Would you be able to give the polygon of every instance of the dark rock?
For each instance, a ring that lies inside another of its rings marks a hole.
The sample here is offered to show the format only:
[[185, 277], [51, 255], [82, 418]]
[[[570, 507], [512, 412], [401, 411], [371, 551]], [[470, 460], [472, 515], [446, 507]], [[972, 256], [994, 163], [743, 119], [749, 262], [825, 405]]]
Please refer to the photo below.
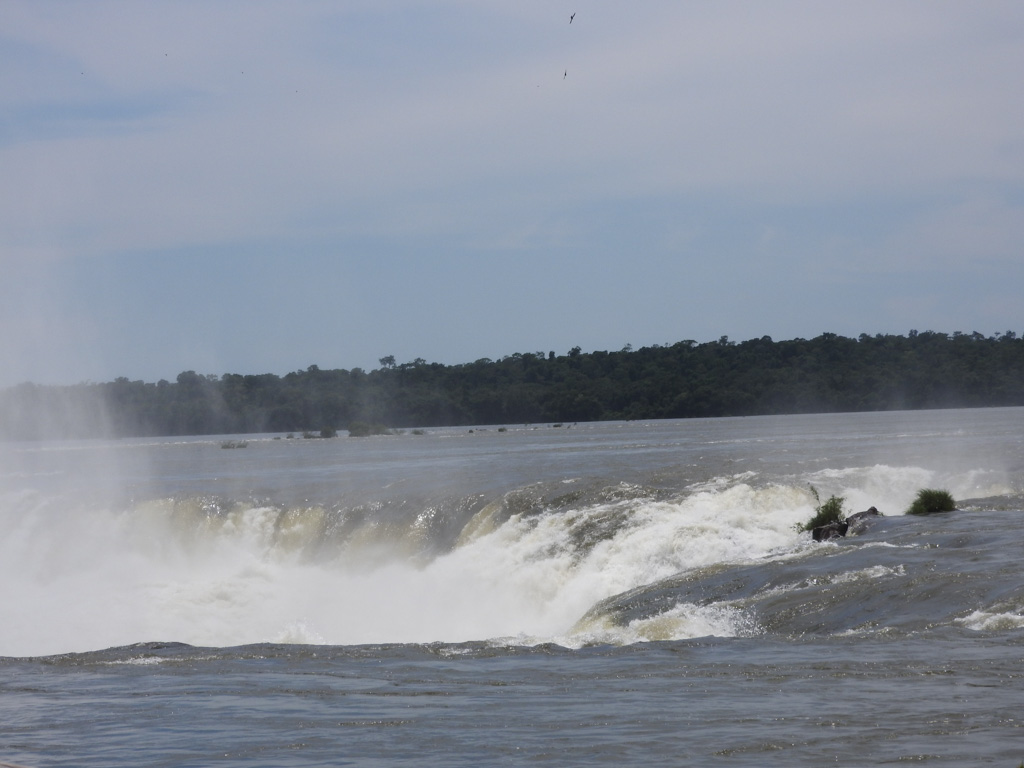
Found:
[[845, 536], [849, 527], [846, 521], [841, 521], [821, 526], [816, 527], [812, 529], [812, 537], [814, 541], [826, 541], [835, 538], [840, 538]]
[[848, 535], [856, 535], [862, 532], [869, 526], [872, 519], [882, 515], [875, 507], [871, 507], [867, 510], [853, 514], [840, 521], [812, 529], [812, 537], [814, 541], [825, 541], [835, 538], [840, 538]]
[[867, 510], [848, 516], [845, 521], [849, 526], [848, 535], [856, 535], [867, 529], [870, 525], [873, 519], [883, 515], [873, 506]]

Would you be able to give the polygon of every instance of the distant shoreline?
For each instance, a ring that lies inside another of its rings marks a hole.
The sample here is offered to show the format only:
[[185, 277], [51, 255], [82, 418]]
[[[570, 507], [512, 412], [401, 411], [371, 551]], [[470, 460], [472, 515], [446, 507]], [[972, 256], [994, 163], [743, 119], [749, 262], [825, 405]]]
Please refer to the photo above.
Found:
[[726, 337], [703, 344], [688, 340], [669, 345], [584, 353], [578, 346], [562, 356], [552, 352], [516, 353], [497, 360], [485, 359], [452, 366], [418, 360], [398, 365], [392, 356], [381, 358], [378, 370], [322, 370], [316, 366], [284, 375], [202, 375], [186, 370], [173, 382], [116, 381], [59, 386], [26, 383], [0, 391], [0, 439], [14, 440], [236, 434], [344, 429], [357, 421], [392, 428], [598, 421], [1017, 406], [1024, 405], [1024, 340], [1011, 331], [994, 336], [911, 331], [907, 336], [862, 334], [857, 340], [827, 333], [810, 340], [773, 341], [769, 336], [736, 343]]

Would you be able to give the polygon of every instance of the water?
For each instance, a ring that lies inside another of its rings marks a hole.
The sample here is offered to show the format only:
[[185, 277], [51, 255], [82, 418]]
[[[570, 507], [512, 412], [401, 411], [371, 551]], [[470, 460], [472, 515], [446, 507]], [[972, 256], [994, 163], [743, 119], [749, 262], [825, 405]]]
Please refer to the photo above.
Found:
[[[1024, 408], [444, 430], [374, 438], [315, 440], [248, 437], [246, 447], [224, 450], [221, 438], [4, 445], [0, 454], [0, 760], [34, 766], [605, 765], [871, 765], [893, 763], [1018, 766], [1024, 757], [1024, 578], [1020, 566], [1024, 484]], [[858, 537], [817, 545], [793, 528], [813, 514], [812, 484], [822, 497], [843, 495], [851, 512], [874, 506], [886, 514]], [[921, 487], [945, 487], [959, 500], [957, 512], [920, 518], [901, 515]]]

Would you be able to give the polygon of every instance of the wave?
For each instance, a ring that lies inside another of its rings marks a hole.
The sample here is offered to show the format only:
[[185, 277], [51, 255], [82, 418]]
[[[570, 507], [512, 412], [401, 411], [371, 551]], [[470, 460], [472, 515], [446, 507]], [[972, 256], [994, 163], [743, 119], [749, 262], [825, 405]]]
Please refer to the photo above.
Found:
[[[281, 506], [262, 500], [196, 496], [147, 500], [119, 508], [35, 492], [11, 492], [0, 498], [0, 572], [5, 592], [0, 604], [0, 655], [40, 655], [127, 645], [142, 640], [165, 640], [215, 648], [264, 642], [347, 645], [478, 641], [569, 646], [685, 639], [695, 637], [873, 631], [882, 628], [915, 631], [936, 624], [986, 629], [1018, 626], [1024, 599], [1018, 591], [996, 595], [1002, 566], [986, 577], [963, 563], [966, 553], [997, 552], [1009, 545], [986, 527], [925, 535], [940, 523], [897, 516], [915, 490], [933, 479], [926, 470], [878, 465], [778, 479], [752, 472], [708, 478], [681, 491], [621, 482], [565, 481], [523, 485], [492, 498], [480, 493], [427, 499], [408, 496], [354, 505], [296, 504]], [[810, 483], [827, 493], [844, 493], [855, 509], [872, 505], [892, 514], [856, 540], [818, 546], [794, 529], [814, 512]], [[1014, 491], [993, 474], [966, 472], [951, 479], [955, 490], [1003, 500]], [[976, 502], [969, 515], [998, 531], [999, 503]], [[935, 569], [937, 551], [961, 553]]]
[[1020, 603], [1015, 605], [1007, 606], [1008, 610], [1001, 611], [997, 610], [975, 610], [968, 616], [956, 619], [956, 623], [977, 631], [996, 631], [1010, 629], [1019, 629], [1024, 628], [1024, 604]]

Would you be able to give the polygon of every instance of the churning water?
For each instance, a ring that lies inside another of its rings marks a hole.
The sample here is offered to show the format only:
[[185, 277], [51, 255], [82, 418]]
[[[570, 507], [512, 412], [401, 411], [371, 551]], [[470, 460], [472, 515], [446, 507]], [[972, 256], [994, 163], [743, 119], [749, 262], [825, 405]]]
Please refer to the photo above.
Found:
[[[1024, 408], [437, 430], [381, 437], [314, 440], [248, 437], [246, 446], [203, 438], [0, 445], [0, 759], [36, 766], [228, 766], [572, 764], [718, 765], [861, 765], [919, 761], [932, 765], [1018, 765], [1024, 758], [1024, 577], [1020, 566], [1024, 494]], [[813, 514], [812, 485], [822, 497], [843, 495], [850, 513], [874, 506], [886, 514], [858, 536], [818, 545], [794, 528]], [[959, 500], [957, 512], [918, 518], [901, 514], [922, 487], [946, 488]]]

